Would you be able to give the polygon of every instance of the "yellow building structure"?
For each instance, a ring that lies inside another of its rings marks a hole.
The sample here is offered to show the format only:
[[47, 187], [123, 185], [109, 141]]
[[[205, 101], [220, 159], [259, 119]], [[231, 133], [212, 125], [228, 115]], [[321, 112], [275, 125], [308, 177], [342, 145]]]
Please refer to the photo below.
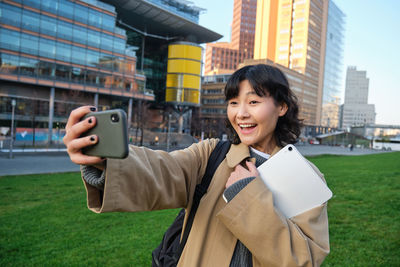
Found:
[[166, 91], [166, 102], [180, 105], [199, 106], [200, 104], [201, 67], [202, 49], [199, 45], [187, 42], [179, 42], [168, 45], [168, 63], [167, 68]]

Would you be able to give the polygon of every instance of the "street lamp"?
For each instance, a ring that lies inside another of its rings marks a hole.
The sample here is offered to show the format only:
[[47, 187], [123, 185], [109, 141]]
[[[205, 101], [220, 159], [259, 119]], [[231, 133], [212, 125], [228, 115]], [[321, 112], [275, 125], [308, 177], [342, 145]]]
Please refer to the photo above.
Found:
[[12, 99], [11, 103], [12, 107], [12, 111], [11, 124], [11, 140], [10, 144], [9, 157], [10, 159], [13, 158], [13, 151], [14, 135], [14, 115], [15, 111], [16, 101], [15, 99]]

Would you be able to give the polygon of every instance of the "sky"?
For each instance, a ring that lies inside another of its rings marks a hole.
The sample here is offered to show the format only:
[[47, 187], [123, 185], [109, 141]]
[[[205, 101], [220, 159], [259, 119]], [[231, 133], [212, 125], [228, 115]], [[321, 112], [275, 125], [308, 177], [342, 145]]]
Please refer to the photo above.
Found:
[[[365, 70], [369, 79], [369, 104], [375, 104], [376, 120], [376, 124], [400, 125], [400, 87], [397, 78], [400, 78], [400, 36], [399, 32], [400, 24], [400, 1], [396, 0], [334, 0], [334, 2], [345, 14], [344, 50], [342, 80], [343, 93], [342, 102], [344, 98], [344, 91], [346, 71], [348, 66], [356, 66], [358, 70]], [[195, 5], [207, 9], [207, 12], [201, 14], [199, 24], [225, 36], [220, 41], [230, 41], [230, 28], [232, 20], [233, 4], [233, 0], [191, 0]]]

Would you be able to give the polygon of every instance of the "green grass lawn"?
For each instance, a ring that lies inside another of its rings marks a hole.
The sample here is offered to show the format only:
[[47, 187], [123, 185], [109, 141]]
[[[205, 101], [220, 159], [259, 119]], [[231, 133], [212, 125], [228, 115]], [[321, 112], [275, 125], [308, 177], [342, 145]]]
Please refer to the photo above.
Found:
[[[84, 188], [78, 173], [19, 176], [0, 177], [0, 266], [72, 266], [79, 265], [102, 266], [151, 266], [151, 250], [158, 245], [165, 230], [173, 220], [179, 210], [171, 210], [152, 212], [95, 214], [87, 210]], [[309, 158], [324, 173], [329, 186], [334, 193], [334, 197], [329, 202], [329, 212], [331, 253], [324, 262], [324, 266], [400, 266], [400, 152], [361, 156], [321, 156]]]

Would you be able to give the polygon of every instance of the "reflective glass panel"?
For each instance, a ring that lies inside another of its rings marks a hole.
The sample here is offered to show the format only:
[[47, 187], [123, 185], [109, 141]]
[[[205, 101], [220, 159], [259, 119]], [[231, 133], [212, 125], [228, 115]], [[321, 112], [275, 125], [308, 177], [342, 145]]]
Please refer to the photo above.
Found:
[[72, 61], [73, 63], [85, 65], [86, 63], [86, 51], [85, 49], [80, 47], [72, 46]]
[[100, 32], [99, 32], [92, 30], [88, 29], [88, 45], [91, 46], [98, 48], [100, 47]]
[[72, 25], [69, 23], [59, 20], [58, 23], [58, 34], [57, 32], [58, 37], [67, 40], [72, 40]]
[[114, 52], [122, 54], [124, 54], [125, 50], [125, 40], [118, 38], [114, 38], [114, 44], [113, 42], [114, 48]]
[[22, 27], [29, 30], [37, 32], [39, 32], [40, 19], [40, 15], [38, 14], [25, 9], [23, 9], [22, 22]]
[[97, 66], [99, 62], [99, 52], [90, 50], [87, 50], [87, 64], [90, 66]]
[[45, 57], [51, 58], [55, 58], [55, 52], [56, 50], [55, 41], [42, 38], [41, 38], [39, 42], [39, 55]]
[[55, 75], [55, 71], [56, 71], [55, 67], [55, 63], [40, 61], [39, 63], [38, 74], [40, 78], [50, 79], [54, 79]]
[[1, 59], [0, 63], [1, 65], [0, 70], [2, 73], [13, 74], [18, 74], [18, 68], [17, 68], [19, 64], [19, 56], [9, 55], [2, 53], [4, 54], [0, 54]]
[[63, 61], [70, 62], [71, 58], [71, 45], [58, 42], [56, 45], [56, 59]]
[[85, 82], [85, 73], [84, 69], [76, 67], [72, 67], [71, 72], [71, 82], [79, 83], [84, 84]]
[[36, 8], [40, 9], [40, 1], [36, 0], [23, 0], [23, 4], [26, 5]]
[[52, 36], [56, 36], [57, 30], [57, 21], [53, 18], [52, 18], [45, 16], [42, 15], [41, 18], [41, 24], [40, 29], [41, 33], [43, 33]]
[[2, 48], [18, 51], [20, 47], [20, 33], [18, 32], [13, 31], [9, 30], [2, 28], [4, 29], [0, 29], [0, 44]]
[[69, 81], [70, 79], [71, 67], [59, 64], [56, 64], [56, 79]]
[[56, 0], [41, 0], [41, 6], [42, 10], [52, 13], [57, 14], [58, 6], [58, 1]]
[[83, 44], [86, 44], [87, 40], [87, 29], [83, 27], [75, 25], [73, 27], [73, 41], [76, 42]]
[[59, 3], [58, 15], [59, 14], [61, 16], [72, 19], [73, 17], [73, 12], [74, 10], [73, 5], [70, 1], [62, 0]]
[[21, 57], [19, 63], [19, 74], [21, 75], [32, 76], [36, 76], [37, 70], [38, 60], [27, 58]]
[[114, 17], [104, 13], [102, 13], [102, 28], [105, 30], [112, 32], [114, 32], [115, 23], [115, 19]]
[[85, 24], [87, 24], [87, 19], [89, 14], [88, 9], [87, 7], [79, 5], [80, 4], [75, 4], [74, 13], [74, 19]]
[[113, 38], [109, 35], [102, 33], [101, 36], [101, 49], [108, 50], [108, 51], [112, 51], [113, 49]]
[[88, 23], [93, 26], [96, 27], [101, 28], [102, 22], [102, 16], [100, 12], [96, 10], [89, 9], [89, 19]]
[[39, 38], [36, 36], [31, 35], [23, 33], [21, 35], [21, 46], [20, 51], [28, 54], [37, 55], [38, 53]]
[[1, 18], [3, 23], [8, 24], [15, 26], [20, 26], [22, 11], [21, 13], [21, 9], [11, 6], [7, 5], [3, 5], [2, 14], [1, 12], [2, 17]]

